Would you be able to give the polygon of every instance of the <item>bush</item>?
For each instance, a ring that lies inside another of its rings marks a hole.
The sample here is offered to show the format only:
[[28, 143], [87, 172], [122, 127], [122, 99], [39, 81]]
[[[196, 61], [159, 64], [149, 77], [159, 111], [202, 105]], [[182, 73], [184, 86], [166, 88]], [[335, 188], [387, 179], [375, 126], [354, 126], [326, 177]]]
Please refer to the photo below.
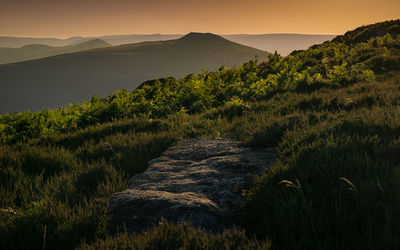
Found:
[[376, 112], [363, 110], [362, 114], [347, 116], [332, 123], [310, 127], [305, 130], [293, 130], [286, 133], [278, 148], [280, 159], [273, 168], [262, 176], [248, 194], [246, 205], [243, 209], [243, 223], [253, 232], [260, 236], [269, 235], [273, 241], [274, 248], [308, 248], [312, 246], [323, 249], [372, 249], [379, 248], [392, 249], [399, 245], [400, 234], [400, 214], [397, 208], [400, 206], [400, 181], [397, 168], [400, 158], [392, 152], [398, 151], [398, 139], [400, 135], [400, 115], [392, 115], [392, 111], [378, 109]]

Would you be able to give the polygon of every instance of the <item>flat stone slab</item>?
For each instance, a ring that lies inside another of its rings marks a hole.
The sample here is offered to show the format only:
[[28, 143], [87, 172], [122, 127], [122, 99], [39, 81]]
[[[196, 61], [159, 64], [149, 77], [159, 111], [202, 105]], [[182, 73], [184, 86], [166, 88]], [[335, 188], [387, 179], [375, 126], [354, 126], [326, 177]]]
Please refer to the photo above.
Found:
[[185, 220], [190, 221], [196, 227], [201, 227], [213, 231], [217, 231], [230, 226], [235, 222], [233, 212], [241, 198], [241, 191], [248, 182], [250, 177], [261, 174], [275, 158], [274, 150], [257, 150], [238, 146], [238, 142], [228, 139], [186, 139], [171, 146], [159, 157], [149, 162], [149, 166], [146, 171], [131, 178], [129, 187], [124, 191], [114, 194], [110, 197], [109, 206], [112, 216], [107, 228], [112, 232], [122, 231], [126, 228], [128, 232], [139, 232], [163, 220], [178, 222]]

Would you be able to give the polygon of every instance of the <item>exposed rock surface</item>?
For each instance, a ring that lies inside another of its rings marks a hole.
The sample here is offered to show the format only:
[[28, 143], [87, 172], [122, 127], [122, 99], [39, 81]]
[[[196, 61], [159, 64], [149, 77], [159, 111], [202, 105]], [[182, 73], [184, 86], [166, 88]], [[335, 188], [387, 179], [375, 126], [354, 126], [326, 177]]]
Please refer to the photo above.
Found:
[[273, 150], [256, 150], [237, 146], [238, 142], [227, 139], [186, 139], [168, 148], [160, 157], [149, 162], [149, 168], [143, 173], [133, 177], [127, 190], [112, 195], [109, 204], [112, 214], [108, 227], [110, 231], [124, 230], [125, 226], [128, 232], [138, 232], [162, 220], [178, 222], [184, 220], [191, 221], [194, 226], [216, 231], [231, 226], [234, 221], [232, 210], [241, 199], [241, 190], [248, 181], [250, 175], [257, 175], [267, 168], [269, 164], [275, 157]]

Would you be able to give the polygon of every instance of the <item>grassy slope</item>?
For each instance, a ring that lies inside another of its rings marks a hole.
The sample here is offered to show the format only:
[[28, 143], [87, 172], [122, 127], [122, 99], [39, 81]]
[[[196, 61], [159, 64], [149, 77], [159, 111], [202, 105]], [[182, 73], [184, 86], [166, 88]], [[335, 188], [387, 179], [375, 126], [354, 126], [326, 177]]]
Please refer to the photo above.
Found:
[[229, 40], [242, 44], [263, 50], [272, 52], [275, 51], [284, 56], [288, 55], [294, 50], [303, 50], [315, 44], [319, 44], [332, 39], [336, 36], [334, 35], [317, 35], [295, 34], [266, 34], [254, 35], [238, 34], [236, 35], [224, 35], [223, 37]]
[[[5, 249], [42, 248], [44, 231], [46, 227], [46, 247], [51, 248], [113, 248], [131, 246], [146, 248], [160, 248], [164, 245], [201, 248], [208, 244], [210, 248], [220, 249], [225, 241], [225, 247], [268, 248], [268, 242], [262, 240], [268, 237], [275, 249], [311, 248], [332, 249], [394, 249], [399, 246], [400, 218], [400, 176], [399, 163], [400, 113], [398, 107], [400, 100], [400, 75], [397, 68], [390, 68], [390, 62], [398, 60], [399, 52], [393, 49], [388, 57], [381, 58], [381, 49], [367, 49], [362, 56], [378, 72], [376, 81], [368, 82], [360, 80], [344, 84], [325, 84], [289, 91], [279, 91], [257, 101], [231, 102], [197, 113], [178, 112], [163, 118], [133, 118], [93, 125], [66, 133], [58, 133], [22, 142], [1, 145], [0, 156], [0, 241]], [[167, 223], [156, 227], [148, 233], [130, 237], [123, 234], [113, 238], [104, 231], [107, 218], [107, 200], [110, 194], [124, 188], [130, 176], [144, 170], [148, 161], [157, 156], [174, 141], [187, 137], [215, 137], [219, 136], [240, 140], [247, 145], [259, 147], [276, 147], [279, 158], [271, 170], [255, 180], [245, 193], [246, 200], [237, 212], [247, 233], [256, 235], [260, 241], [248, 238], [238, 231], [209, 236], [206, 232], [195, 230], [187, 225], [175, 225]], [[209, 241], [203, 239], [211, 237]]]

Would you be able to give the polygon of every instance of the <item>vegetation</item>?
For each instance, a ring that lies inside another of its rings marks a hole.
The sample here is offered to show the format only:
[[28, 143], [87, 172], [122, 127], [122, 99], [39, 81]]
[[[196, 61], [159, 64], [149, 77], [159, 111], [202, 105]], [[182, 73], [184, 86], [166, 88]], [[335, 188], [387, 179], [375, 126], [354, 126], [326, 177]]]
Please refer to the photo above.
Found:
[[2, 83], [0, 87], [0, 115], [8, 112], [29, 110], [36, 111], [46, 108], [55, 108], [73, 102], [90, 99], [92, 95], [106, 96], [112, 91], [125, 88], [134, 89], [143, 81], [163, 76], [181, 77], [192, 72], [199, 72], [204, 67], [210, 70], [214, 70], [224, 64], [230, 67], [241, 65], [257, 56], [265, 60], [270, 53], [235, 43], [213, 34], [191, 33], [181, 38], [174, 40], [137, 43], [88, 50], [10, 64], [0, 65], [0, 77]]
[[[351, 39], [354, 33], [347, 34], [349, 39], [329, 42], [283, 58], [272, 54], [267, 62], [251, 61], [238, 68], [189, 75], [177, 81], [170, 79], [143, 86], [132, 92], [121, 90], [105, 98], [96, 98], [64, 109], [8, 114], [1, 117], [0, 172], [0, 248], [8, 249], [77, 248], [132, 248], [153, 249], [162, 246], [189, 248], [268, 248], [270, 242], [272, 249], [397, 249], [400, 243], [400, 159], [398, 153], [400, 149], [400, 91], [399, 59], [400, 55], [400, 30], [381, 32], [400, 23], [399, 20], [365, 27], [369, 35], [360, 41]], [[224, 137], [236, 139], [251, 147], [275, 147], [279, 157], [274, 165], [260, 177], [255, 180], [244, 193], [245, 200], [237, 212], [241, 220], [241, 230], [228, 230], [216, 234], [193, 228], [185, 223], [176, 225], [166, 222], [138, 235], [107, 235], [105, 228], [108, 219], [107, 202], [109, 195], [125, 188], [130, 176], [145, 170], [149, 160], [161, 154], [171, 143], [186, 137]]]
[[184, 222], [176, 225], [173, 223], [162, 223], [160, 226], [154, 227], [148, 231], [145, 235], [138, 235], [134, 234], [129, 236], [125, 233], [121, 234], [116, 237], [108, 237], [103, 240], [99, 240], [91, 245], [83, 244], [77, 249], [116, 249], [128, 247], [135, 249], [197, 249], [201, 250], [206, 249], [213, 249], [217, 250], [224, 249], [270, 249], [270, 242], [266, 241], [258, 241], [254, 239], [248, 239], [243, 230], [238, 230], [236, 229], [215, 235], [200, 229], [195, 229], [189, 224]]
[[114, 120], [134, 117], [157, 118], [164, 118], [177, 112], [184, 111], [191, 114], [202, 112], [210, 108], [233, 104], [238, 105], [243, 102], [253, 102], [267, 99], [277, 93], [281, 93], [286, 91], [297, 92], [311, 91], [322, 87], [337, 88], [352, 84], [359, 81], [372, 81], [376, 78], [374, 72], [380, 73], [389, 71], [398, 70], [400, 59], [398, 52], [400, 48], [400, 36], [395, 39], [388, 33], [383, 37], [370, 38], [367, 42], [352, 44], [333, 42], [327, 42], [291, 56], [282, 57], [277, 54], [269, 56], [269, 60], [258, 64], [257, 61], [251, 61], [238, 68], [228, 69], [221, 67], [218, 71], [212, 72], [204, 71], [197, 75], [191, 74], [177, 81], [172, 78], [167, 78], [162, 81], [157, 81], [151, 85], [145, 85], [131, 92], [120, 90], [105, 98], [99, 98], [93, 97], [90, 101], [51, 111], [47, 110], [34, 113], [28, 112], [7, 114], [0, 117], [0, 132], [4, 135], [0, 138], [7, 143], [27, 138], [37, 137], [50, 132], [67, 132], [72, 129], [85, 127], [94, 124], [108, 122]]

